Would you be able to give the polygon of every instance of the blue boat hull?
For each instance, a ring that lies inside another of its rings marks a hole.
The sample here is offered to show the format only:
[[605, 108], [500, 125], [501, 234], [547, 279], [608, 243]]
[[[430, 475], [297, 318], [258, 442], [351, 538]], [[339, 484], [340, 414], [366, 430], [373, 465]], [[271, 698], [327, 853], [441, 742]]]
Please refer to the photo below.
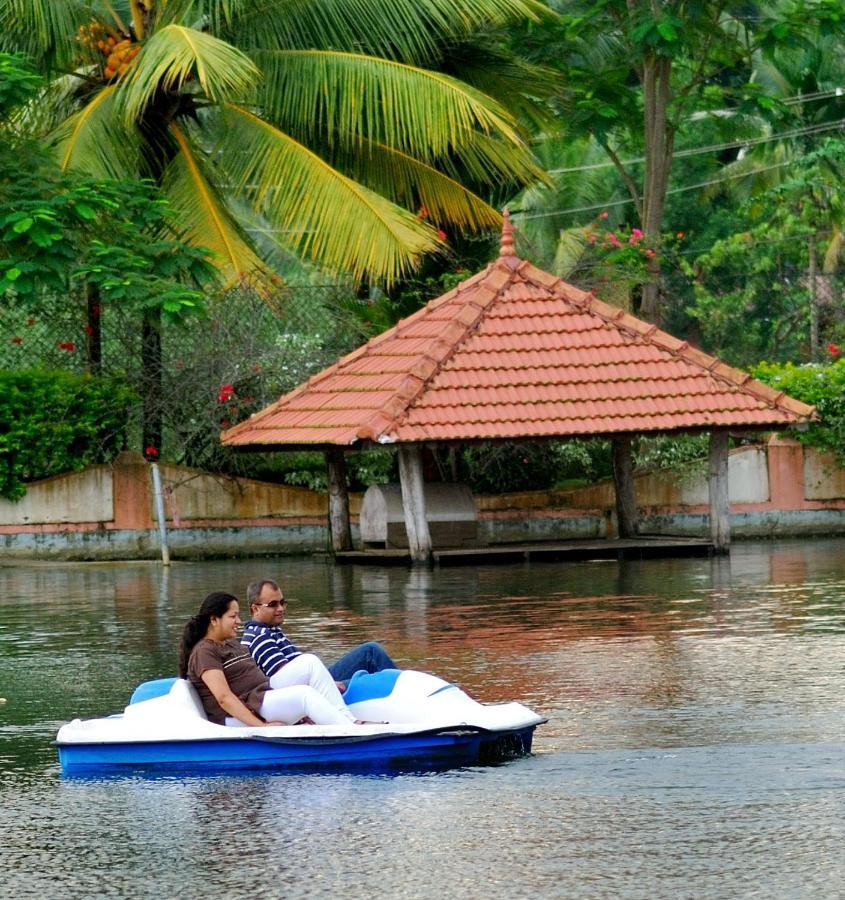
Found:
[[63, 774], [74, 775], [182, 772], [201, 773], [278, 770], [389, 772], [446, 768], [458, 766], [499, 763], [531, 752], [534, 725], [525, 728], [496, 733], [474, 728], [452, 728], [401, 734], [388, 734], [364, 737], [280, 739], [269, 738], [74, 744], [58, 744], [58, 754]]

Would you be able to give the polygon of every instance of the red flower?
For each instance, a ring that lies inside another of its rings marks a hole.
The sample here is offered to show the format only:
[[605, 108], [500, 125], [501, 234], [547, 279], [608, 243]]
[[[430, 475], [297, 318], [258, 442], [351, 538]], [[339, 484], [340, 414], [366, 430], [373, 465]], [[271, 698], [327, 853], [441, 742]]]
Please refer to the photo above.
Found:
[[682, 231], [678, 231], [676, 235], [676, 238], [680, 240], [684, 238], [686, 234]]
[[235, 392], [234, 388], [232, 384], [226, 384], [221, 386], [218, 395], [218, 402], [222, 404], [227, 402], [234, 396]]
[[446, 240], [447, 236], [445, 232], [441, 229], [439, 229], [437, 233], [439, 240], [444, 241]]
[[608, 211], [603, 211], [603, 212], [599, 214], [599, 218], [602, 219], [607, 219], [609, 215]]
[[428, 218], [429, 214], [427, 207], [423, 205], [419, 208], [418, 215], [419, 218], [424, 219]]
[[30, 327], [36, 324], [36, 320], [33, 318], [28, 318], [26, 322], [26, 325]]
[[145, 448], [144, 455], [148, 458], [155, 458], [159, 456], [159, 452], [155, 446], [148, 446]]
[[840, 348], [837, 344], [833, 343], [827, 343], [827, 351], [830, 355], [835, 357], [840, 355]]
[[221, 427], [227, 428], [230, 424], [230, 421], [226, 419], [224, 419], [220, 421]]
[[94, 335], [94, 328], [90, 325], [86, 325], [84, 330], [89, 337]]
[[69, 352], [74, 352], [76, 348], [75, 342], [70, 341], [60, 342], [58, 344], [58, 348]]
[[20, 336], [16, 336], [11, 339], [11, 343], [17, 345], [21, 344], [23, 340]]

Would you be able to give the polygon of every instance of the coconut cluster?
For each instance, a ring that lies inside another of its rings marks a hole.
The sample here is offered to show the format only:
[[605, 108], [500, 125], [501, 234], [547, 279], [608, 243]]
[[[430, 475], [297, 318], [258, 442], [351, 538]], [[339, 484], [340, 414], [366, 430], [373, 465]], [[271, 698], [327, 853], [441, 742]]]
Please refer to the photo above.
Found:
[[84, 47], [95, 54], [104, 56], [103, 76], [107, 81], [123, 76], [140, 50], [140, 44], [98, 21], [92, 21], [79, 27], [76, 40]]

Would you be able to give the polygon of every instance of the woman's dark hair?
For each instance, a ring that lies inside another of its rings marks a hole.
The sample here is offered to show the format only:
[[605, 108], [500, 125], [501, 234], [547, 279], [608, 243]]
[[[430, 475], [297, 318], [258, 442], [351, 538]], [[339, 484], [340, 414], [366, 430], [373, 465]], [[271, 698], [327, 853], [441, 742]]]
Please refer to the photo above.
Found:
[[181, 678], [187, 677], [189, 659], [194, 646], [205, 637], [212, 617], [222, 617], [228, 609], [232, 601], [237, 601], [237, 597], [225, 592], [212, 592], [205, 597], [197, 614], [187, 621], [184, 627], [180, 645], [179, 660], [179, 673]]

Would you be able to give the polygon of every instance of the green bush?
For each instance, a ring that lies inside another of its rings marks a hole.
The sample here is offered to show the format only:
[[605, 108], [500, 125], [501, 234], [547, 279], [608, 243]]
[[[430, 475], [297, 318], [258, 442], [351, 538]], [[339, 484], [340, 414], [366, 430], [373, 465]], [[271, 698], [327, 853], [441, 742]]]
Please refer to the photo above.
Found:
[[838, 359], [831, 364], [806, 364], [798, 366], [791, 363], [780, 364], [767, 362], [760, 363], [751, 373], [756, 378], [796, 399], [815, 406], [820, 420], [812, 424], [804, 431], [794, 433], [795, 437], [805, 443], [833, 453], [841, 464], [845, 464], [845, 359]]
[[83, 468], [91, 464], [110, 461], [121, 448], [131, 408], [137, 399], [130, 389], [115, 379], [76, 375], [65, 372], [34, 370], [17, 372], [0, 371], [0, 496], [14, 501], [26, 493], [25, 482]]

